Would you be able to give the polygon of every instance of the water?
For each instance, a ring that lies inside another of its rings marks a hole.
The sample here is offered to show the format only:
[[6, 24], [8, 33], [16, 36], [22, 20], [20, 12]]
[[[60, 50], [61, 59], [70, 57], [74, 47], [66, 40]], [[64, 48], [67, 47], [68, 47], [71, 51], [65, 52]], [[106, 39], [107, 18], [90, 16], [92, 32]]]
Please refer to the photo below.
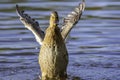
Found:
[[[70, 60], [68, 70], [69, 79], [80, 80], [80, 79], [85, 80], [120, 80], [120, 26], [120, 4], [119, 0], [86, 0], [86, 8], [84, 13], [83, 14], [82, 18], [76, 26], [71, 32], [66, 43], [68, 49]], [[67, 14], [73, 10], [80, 0], [56, 0], [58, 1], [52, 0], [1, 0], [0, 3], [0, 80], [38, 80], [38, 76], [40, 75], [40, 71], [38, 61], [38, 55], [40, 46], [39, 45], [35, 40], [35, 39], [32, 33], [24, 27], [24, 25], [19, 21], [18, 17], [15, 12], [15, 4], [18, 4], [23, 7], [21, 8], [26, 10], [26, 14], [27, 13], [38, 21], [42, 29], [44, 30], [46, 29], [48, 25], [50, 12], [53, 10], [57, 10], [59, 12], [60, 18], [61, 19], [60, 24], [62, 24], [62, 20]]]

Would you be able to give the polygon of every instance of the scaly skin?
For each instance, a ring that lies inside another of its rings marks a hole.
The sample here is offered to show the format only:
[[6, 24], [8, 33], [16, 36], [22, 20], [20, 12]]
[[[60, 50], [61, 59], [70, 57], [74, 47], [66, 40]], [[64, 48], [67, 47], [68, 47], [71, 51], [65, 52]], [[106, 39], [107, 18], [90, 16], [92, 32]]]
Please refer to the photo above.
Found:
[[39, 56], [39, 62], [42, 74], [42, 80], [66, 80], [67, 74], [66, 72], [68, 63], [68, 55], [66, 47], [63, 39], [59, 28], [57, 24], [58, 20], [58, 17], [57, 12], [52, 12], [51, 16], [50, 17], [50, 26], [47, 28], [45, 38], [44, 36], [43, 44], [42, 44]]

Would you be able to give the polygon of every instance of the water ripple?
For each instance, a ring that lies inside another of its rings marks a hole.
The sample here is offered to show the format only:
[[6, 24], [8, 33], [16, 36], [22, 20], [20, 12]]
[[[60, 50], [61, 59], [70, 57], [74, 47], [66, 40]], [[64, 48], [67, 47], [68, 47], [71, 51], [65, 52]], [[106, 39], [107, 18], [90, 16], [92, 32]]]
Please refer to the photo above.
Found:
[[[70, 61], [68, 69], [68, 73], [70, 78], [80, 79], [81, 78], [85, 80], [120, 80], [119, 74], [120, 75], [119, 69], [120, 67], [119, 60], [120, 62], [120, 35], [119, 37], [120, 31], [120, 13], [119, 4], [120, 4], [119, 0], [102, 0], [98, 1], [94, 0], [90, 0], [86, 1], [86, 8], [83, 14], [82, 18], [79, 22], [72, 30], [68, 38], [66, 43], [70, 57]], [[24, 25], [20, 22], [18, 17], [16, 13], [15, 12], [15, 5], [18, 4], [20, 5], [22, 9], [25, 9], [27, 13], [38, 21], [42, 29], [45, 30], [49, 24], [49, 16], [51, 11], [54, 10], [58, 11], [60, 16], [60, 25], [58, 26], [61, 26], [63, 17], [65, 17], [68, 13], [72, 11], [76, 5], [78, 5], [79, 0], [57, 0], [59, 1], [51, 0], [22, 0], [18, 1], [12, 0], [1, 0], [0, 3], [0, 80], [8, 80], [6, 79], [15, 80], [35, 80], [38, 78], [39, 72], [38, 55], [40, 46], [38, 44], [35, 40], [35, 39], [32, 33], [24, 27]]]

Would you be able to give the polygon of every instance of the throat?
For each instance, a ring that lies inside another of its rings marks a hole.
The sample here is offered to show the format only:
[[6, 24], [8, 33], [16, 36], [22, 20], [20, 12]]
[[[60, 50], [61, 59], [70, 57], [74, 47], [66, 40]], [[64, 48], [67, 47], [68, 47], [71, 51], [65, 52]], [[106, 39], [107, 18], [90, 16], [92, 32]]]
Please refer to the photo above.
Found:
[[57, 23], [54, 22], [50, 22], [50, 27], [57, 27]]

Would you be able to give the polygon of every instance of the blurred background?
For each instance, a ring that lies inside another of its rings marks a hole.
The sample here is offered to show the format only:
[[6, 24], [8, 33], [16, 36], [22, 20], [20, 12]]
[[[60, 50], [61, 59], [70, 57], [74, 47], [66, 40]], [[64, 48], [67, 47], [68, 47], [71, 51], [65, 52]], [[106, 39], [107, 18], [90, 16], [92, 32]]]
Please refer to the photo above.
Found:
[[[118, 0], [86, 0], [86, 8], [78, 24], [74, 27], [69, 35], [67, 40], [66, 45], [68, 49], [70, 62], [69, 63], [68, 72], [68, 76], [70, 80], [120, 80], [120, 35], [120, 1]], [[51, 11], [55, 10], [58, 11], [60, 18], [60, 22], [59, 26], [61, 27], [63, 22], [62, 21], [64, 17], [74, 9], [81, 1], [82, 0], [0, 0], [0, 80], [38, 80], [38, 76], [40, 75], [40, 71], [38, 61], [38, 57], [40, 46], [36, 41], [33, 34], [28, 30], [24, 27], [24, 26], [20, 21], [16, 13], [15, 9], [15, 5], [17, 4], [27, 13], [33, 18], [35, 18], [39, 23], [41, 28], [44, 30], [48, 27], [49, 23], [49, 18]]]

